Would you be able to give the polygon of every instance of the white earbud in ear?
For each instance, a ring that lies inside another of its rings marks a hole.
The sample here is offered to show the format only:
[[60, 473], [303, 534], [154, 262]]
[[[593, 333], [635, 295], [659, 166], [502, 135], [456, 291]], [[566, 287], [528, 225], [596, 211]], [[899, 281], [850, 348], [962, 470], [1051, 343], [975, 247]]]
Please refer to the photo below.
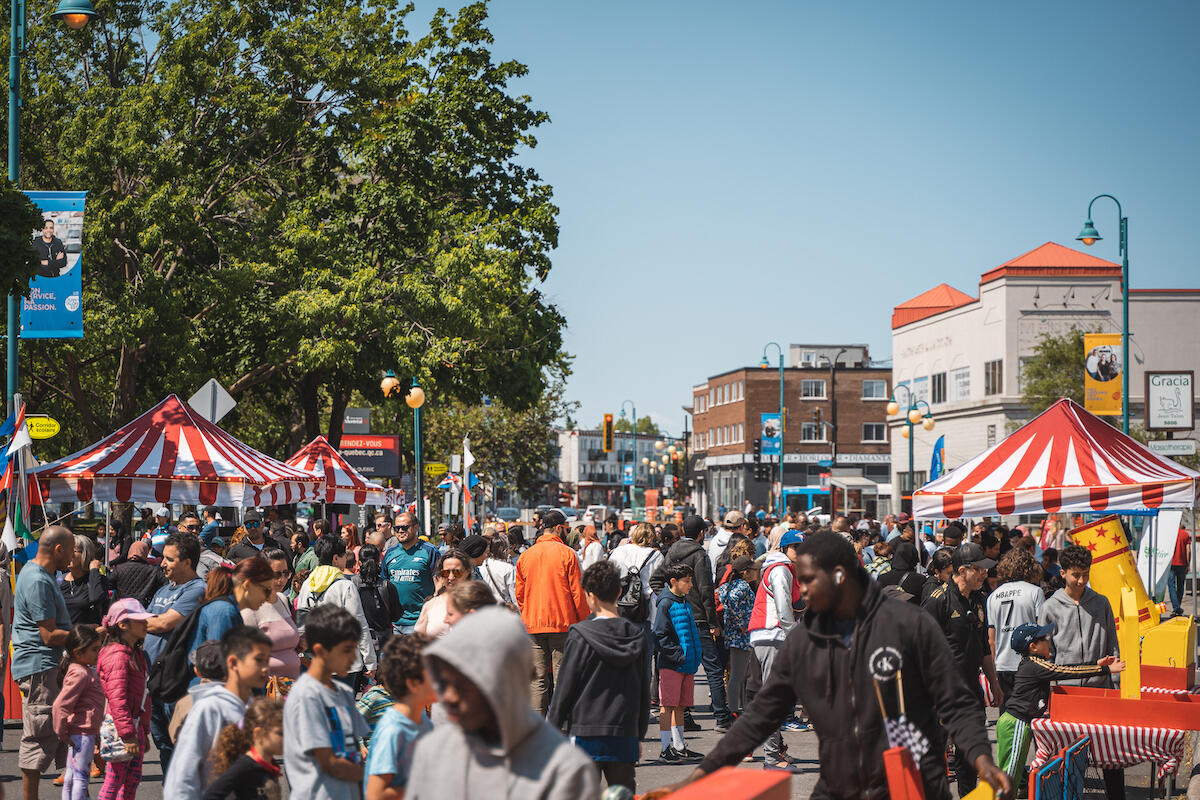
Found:
[[844, 573], [839, 572], [834, 575], [834, 585], [839, 585], [843, 583], [844, 577]]

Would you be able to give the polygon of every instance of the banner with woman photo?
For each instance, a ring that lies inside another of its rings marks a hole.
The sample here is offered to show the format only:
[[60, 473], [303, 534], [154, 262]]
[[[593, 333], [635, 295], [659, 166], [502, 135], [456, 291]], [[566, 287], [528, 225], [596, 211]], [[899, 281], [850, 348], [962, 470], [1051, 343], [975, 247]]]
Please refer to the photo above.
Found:
[[31, 280], [29, 296], [22, 299], [20, 337], [25, 338], [79, 338], [83, 336], [82, 311], [82, 238], [86, 192], [64, 191], [30, 191], [25, 193], [42, 212], [45, 221], [42, 229], [31, 233], [33, 245], [41, 257], [41, 266], [36, 277]]
[[1084, 334], [1085, 377], [1084, 407], [1087, 411], [1096, 415], [1120, 415], [1122, 411], [1122, 384], [1121, 377], [1124, 366], [1121, 362], [1121, 334]]

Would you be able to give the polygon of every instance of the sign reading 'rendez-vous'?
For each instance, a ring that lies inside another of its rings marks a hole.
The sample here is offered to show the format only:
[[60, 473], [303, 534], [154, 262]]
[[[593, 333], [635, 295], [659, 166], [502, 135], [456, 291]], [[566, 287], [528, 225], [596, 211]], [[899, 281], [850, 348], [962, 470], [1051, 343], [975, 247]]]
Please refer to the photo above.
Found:
[[25, 193], [42, 212], [44, 220], [42, 229], [32, 232], [32, 243], [41, 260], [37, 275], [31, 282], [29, 296], [22, 299], [20, 337], [25, 338], [81, 338], [83, 334], [82, 313], [82, 239], [86, 192], [50, 191], [31, 191]]
[[1194, 373], [1190, 371], [1146, 371], [1145, 376], [1145, 429], [1153, 431], [1169, 431], [1190, 430], [1194, 429]]

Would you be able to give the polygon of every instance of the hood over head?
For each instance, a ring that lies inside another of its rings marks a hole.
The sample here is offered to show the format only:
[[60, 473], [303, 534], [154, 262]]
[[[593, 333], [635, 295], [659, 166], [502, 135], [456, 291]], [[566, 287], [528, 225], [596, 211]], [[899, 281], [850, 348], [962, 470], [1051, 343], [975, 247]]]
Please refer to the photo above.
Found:
[[892, 569], [898, 572], [906, 572], [914, 570], [919, 562], [918, 555], [914, 544], [907, 541], [902, 541], [896, 545], [895, 552], [892, 558]]
[[324, 592], [336, 581], [345, 577], [340, 569], [331, 565], [323, 565], [315, 568], [306, 581], [304, 585], [311, 593], [315, 594]]
[[592, 648], [606, 665], [614, 667], [626, 667], [638, 660], [646, 643], [643, 629], [624, 618], [618, 617], [602, 619], [594, 618], [583, 622], [572, 627]]
[[668, 558], [672, 561], [681, 561], [699, 550], [703, 550], [703, 547], [693, 539], [683, 538], [672, 544], [668, 551]]
[[533, 672], [531, 642], [520, 619], [516, 614], [497, 607], [485, 607], [465, 616], [447, 633], [425, 649], [424, 657], [435, 686], [442, 688], [437, 666], [439, 660], [451, 665], [478, 687], [494, 713], [501, 735], [501, 749], [509, 754], [542, 723], [542, 718], [532, 709], [529, 677]]

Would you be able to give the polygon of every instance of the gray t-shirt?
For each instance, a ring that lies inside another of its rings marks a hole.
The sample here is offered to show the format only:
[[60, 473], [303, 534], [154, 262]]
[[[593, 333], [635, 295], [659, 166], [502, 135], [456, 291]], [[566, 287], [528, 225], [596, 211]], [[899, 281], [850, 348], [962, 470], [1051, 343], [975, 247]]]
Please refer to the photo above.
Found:
[[305, 673], [296, 682], [287, 695], [284, 711], [284, 730], [288, 732], [284, 742], [284, 763], [291, 795], [316, 800], [358, 800], [362, 784], [335, 778], [321, 771], [310, 751], [329, 747], [336, 756], [362, 763], [361, 739], [369, 734], [369, 727], [355, 706], [353, 695], [349, 688], [335, 682], [332, 689]]
[[[176, 611], [186, 618], [203, 602], [206, 587], [204, 581], [195, 578], [183, 584], [170, 583], [158, 589], [147, 608], [147, 612], [157, 616], [172, 610]], [[173, 631], [162, 634], [148, 634], [144, 642], [143, 650], [151, 666], [165, 648]]]
[[71, 620], [61, 591], [53, 576], [35, 562], [30, 561], [22, 568], [17, 580], [14, 601], [12, 677], [16, 680], [59, 666], [64, 648], [45, 645], [42, 639], [38, 623], [53, 618], [58, 629], [71, 629]]
[[987, 627], [995, 629], [995, 669], [999, 672], [1016, 672], [1022, 656], [1011, 648], [1011, 637], [1014, 630], [1022, 624], [1036, 624], [1045, 600], [1041, 588], [1023, 581], [1011, 581], [1000, 586], [989, 595], [986, 603]]

